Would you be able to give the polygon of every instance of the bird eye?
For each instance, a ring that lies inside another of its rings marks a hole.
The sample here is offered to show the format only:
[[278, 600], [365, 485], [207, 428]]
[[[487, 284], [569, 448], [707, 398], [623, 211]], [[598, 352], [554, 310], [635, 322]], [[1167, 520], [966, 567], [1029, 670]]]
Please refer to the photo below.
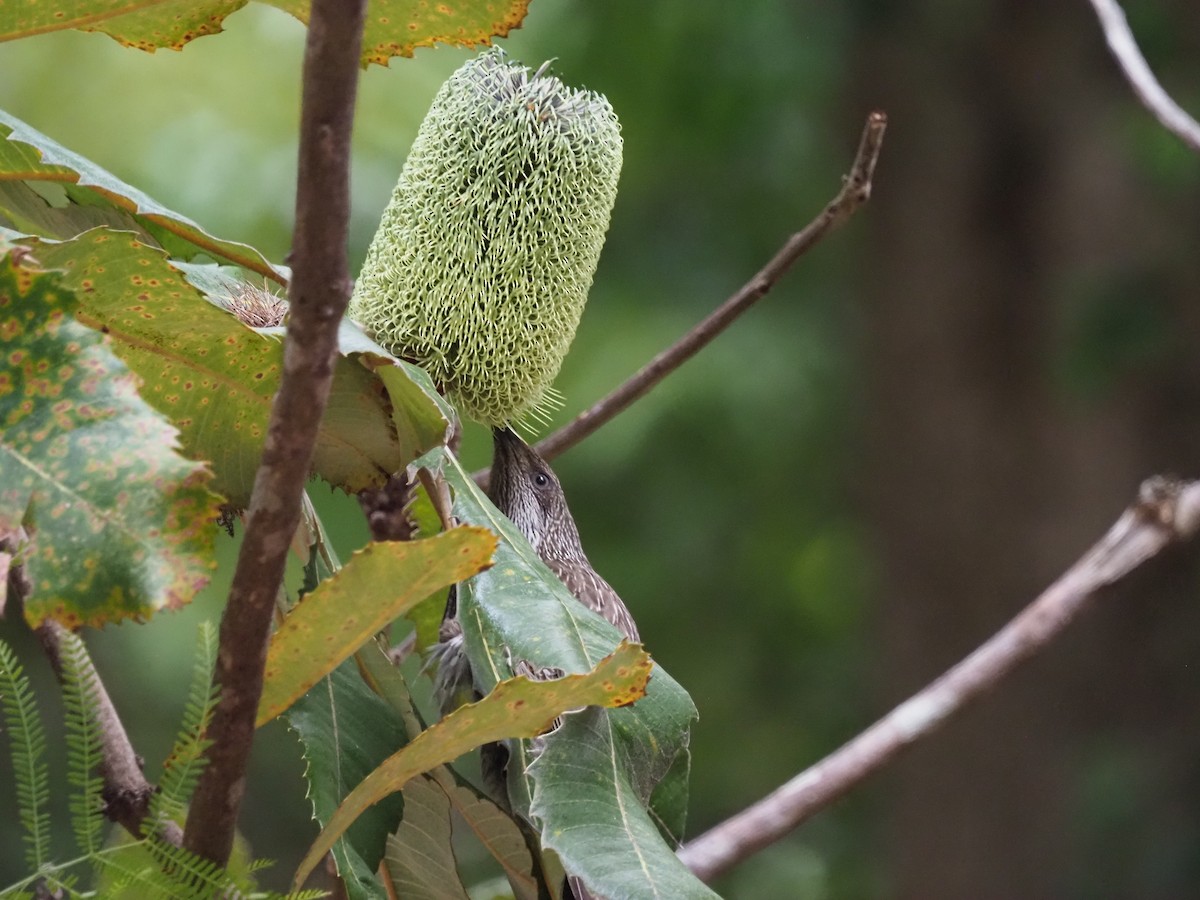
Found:
[[549, 477], [544, 472], [536, 472], [533, 477], [533, 482], [536, 487], [543, 488], [549, 485], [550, 481]]

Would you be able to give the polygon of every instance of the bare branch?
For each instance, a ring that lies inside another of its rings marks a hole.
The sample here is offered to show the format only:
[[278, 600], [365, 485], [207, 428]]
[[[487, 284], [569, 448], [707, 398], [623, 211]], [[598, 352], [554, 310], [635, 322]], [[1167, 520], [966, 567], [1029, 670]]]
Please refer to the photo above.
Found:
[[284, 347], [284, 369], [250, 503], [247, 527], [222, 621], [215, 679], [222, 690], [207, 737], [213, 741], [188, 815], [184, 847], [223, 866], [228, 860], [245, 785], [245, 774], [262, 687], [266, 648], [272, 613], [291, 539], [300, 521], [302, 491], [310, 469], [318, 426], [329, 394], [337, 345], [337, 328], [347, 306], [352, 285], [347, 258], [349, 207], [349, 148], [366, 0], [313, 0], [304, 63], [295, 233], [292, 254], [293, 276], [289, 292], [290, 318]]
[[550, 460], [582, 440], [647, 393], [668, 375], [704, 347], [774, 286], [796, 261], [832, 231], [844, 224], [870, 198], [873, 176], [887, 124], [886, 114], [875, 110], [867, 118], [855, 159], [839, 193], [807, 226], [790, 237], [780, 250], [757, 274], [673, 345], [660, 353], [626, 382], [561, 429], [537, 444], [535, 449], [545, 459]]
[[1177, 136], [1193, 151], [1200, 152], [1200, 125], [1169, 96], [1156, 79], [1139, 49], [1120, 5], [1114, 0], [1090, 0], [1098, 17], [1108, 45], [1119, 66], [1140, 101], [1165, 128]]
[[[106, 817], [119, 824], [135, 837], [142, 837], [141, 827], [148, 813], [150, 800], [156, 788], [145, 779], [140, 759], [134, 750], [114, 705], [90, 658], [85, 656], [91, 687], [91, 710], [99, 729], [103, 759], [102, 767], [104, 811]], [[59, 680], [63, 679], [62, 644], [67, 628], [53, 620], [46, 620], [35, 632]], [[165, 820], [157, 832], [159, 838], [177, 846], [182, 842], [182, 831], [176, 823]]]
[[1098, 543], [1046, 591], [976, 651], [845, 745], [781, 786], [771, 794], [681, 848], [678, 855], [699, 878], [708, 882], [794, 829], [896, 757], [901, 750], [927, 736], [1059, 635], [1091, 602], [1100, 589], [1119, 580], [1170, 545], [1192, 538], [1200, 528], [1200, 482], [1179, 483], [1156, 478], [1144, 482], [1137, 500]]
[[[86, 665], [89, 671], [87, 680], [92, 686], [92, 709], [101, 737], [104, 813], [108, 819], [122, 826], [134, 837], [141, 837], [141, 826], [149, 811], [149, 802], [156, 788], [145, 779], [140, 758], [134, 750], [110, 696], [84, 647]], [[47, 620], [34, 631], [60, 683], [64, 677], [62, 643], [68, 629], [54, 620]], [[21, 606], [32, 592], [32, 584], [21, 564], [10, 565], [6, 574], [9, 599]], [[7, 561], [24, 544], [25, 534], [23, 527], [0, 538], [0, 561]], [[160, 839], [179, 847], [182, 840], [182, 831], [176, 823], [168, 821], [161, 824], [157, 834]]]

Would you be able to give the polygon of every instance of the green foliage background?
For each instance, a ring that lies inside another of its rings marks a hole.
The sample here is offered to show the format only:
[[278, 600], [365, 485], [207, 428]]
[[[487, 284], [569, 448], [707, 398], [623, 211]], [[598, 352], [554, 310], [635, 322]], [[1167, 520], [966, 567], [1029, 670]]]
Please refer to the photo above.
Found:
[[[636, 407], [557, 463], [590, 554], [635, 611], [651, 652], [694, 696], [702, 714], [694, 736], [692, 830], [713, 823], [816, 757], [862, 720], [857, 630], [864, 600], [863, 554], [843, 497], [845, 432], [854, 390], [843, 330], [856, 314], [839, 272], [852, 251], [853, 228], [822, 248], [756, 310]], [[610, 234], [578, 337], [557, 384], [568, 400], [561, 421], [612, 388], [737, 287], [836, 191], [866, 111], [845, 105], [841, 86], [845, 60], [837, 15], [779, 5], [740, 12], [737, 22], [681, 4], [594, 3], [539, 0], [504, 48], [531, 65], [553, 56], [564, 80], [605, 92], [621, 117], [627, 157]], [[0, 46], [0, 106], [224, 238], [248, 242], [276, 261], [286, 255], [291, 226], [303, 27], [279, 10], [253, 5], [229, 18], [225, 34], [152, 55], [124, 49], [100, 34], [61, 33]], [[352, 266], [357, 269], [432, 93], [469, 53], [440, 48], [363, 73], [355, 137]], [[160, 759], [182, 699], [196, 618], [217, 615], [226, 585], [217, 582], [186, 612], [159, 617], [147, 627], [111, 627], [89, 640], [141, 753]], [[281, 874], [309, 839], [296, 742], [275, 723], [256, 752], [245, 829], [257, 855], [281, 858]], [[768, 855], [753, 877], [756, 892], [772, 870], [813, 880], [868, 880], [852, 803]], [[367, 538], [355, 505], [318, 487], [317, 498], [343, 557]], [[482, 432], [470, 431], [463, 446], [468, 465], [484, 464], [490, 447]], [[235, 550], [223, 541], [225, 572]]]

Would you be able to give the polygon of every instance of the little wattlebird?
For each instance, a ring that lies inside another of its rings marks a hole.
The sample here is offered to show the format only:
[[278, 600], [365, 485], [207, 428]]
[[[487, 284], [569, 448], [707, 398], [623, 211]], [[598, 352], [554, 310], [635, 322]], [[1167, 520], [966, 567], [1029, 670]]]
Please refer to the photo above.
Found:
[[[558, 478], [546, 462], [510, 428], [493, 428], [494, 451], [489, 494], [494, 504], [512, 521], [547, 567], [556, 574], [576, 599], [611, 623], [630, 641], [640, 641], [635, 621], [616, 591], [593, 569], [584, 552], [577, 529]], [[434, 686], [444, 714], [478, 696], [463, 643], [462, 629], [457, 619], [455, 595], [453, 589], [433, 654], [439, 666]], [[508, 750], [499, 743], [481, 747], [481, 773], [486, 790], [507, 809], [506, 773]], [[563, 887], [563, 897], [578, 900], [593, 900], [593, 896], [575, 876], [568, 876]], [[548, 667], [539, 669], [520, 659], [513, 669], [532, 678], [561, 677], [563, 671]]]
[[[547, 463], [508, 427], [493, 429], [494, 451], [489, 495], [495, 505], [511, 520], [543, 562], [564, 584], [576, 599], [611, 623], [630, 641], [640, 640], [635, 622], [619, 595], [592, 567], [584, 552], [576, 525], [570, 512], [559, 480]], [[434, 688], [444, 713], [477, 697], [456, 614], [456, 602], [452, 593], [433, 654], [438, 667]]]

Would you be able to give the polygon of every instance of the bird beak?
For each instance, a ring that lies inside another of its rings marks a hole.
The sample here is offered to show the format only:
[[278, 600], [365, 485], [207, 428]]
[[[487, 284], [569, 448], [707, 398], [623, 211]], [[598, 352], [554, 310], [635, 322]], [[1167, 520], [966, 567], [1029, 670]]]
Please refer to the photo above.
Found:
[[519, 448], [523, 447], [524, 443], [516, 433], [507, 427], [493, 429], [493, 438], [495, 458], [493, 462], [494, 468], [501, 459], [515, 455]]
[[492, 463], [491, 484], [490, 491], [495, 489], [499, 482], [511, 478], [511, 473], [520, 467], [518, 461], [524, 453], [529, 452], [521, 438], [508, 427], [493, 429], [493, 439], [494, 451]]

